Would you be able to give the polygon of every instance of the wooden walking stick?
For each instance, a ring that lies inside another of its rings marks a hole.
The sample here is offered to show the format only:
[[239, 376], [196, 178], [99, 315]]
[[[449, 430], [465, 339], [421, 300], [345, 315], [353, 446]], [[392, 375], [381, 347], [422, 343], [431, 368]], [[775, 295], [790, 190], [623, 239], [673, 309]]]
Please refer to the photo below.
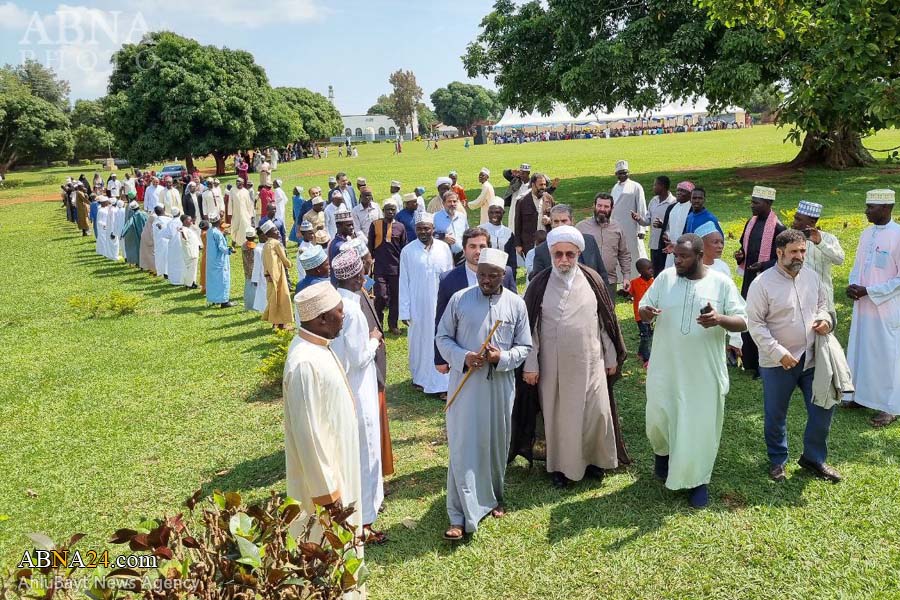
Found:
[[[468, 379], [475, 370], [470, 368], [466, 373], [455, 391], [448, 401], [445, 408], [445, 412], [449, 409], [452, 404]], [[500, 320], [496, 320], [487, 337], [481, 346], [477, 354], [483, 356], [492, 337], [502, 321]]]

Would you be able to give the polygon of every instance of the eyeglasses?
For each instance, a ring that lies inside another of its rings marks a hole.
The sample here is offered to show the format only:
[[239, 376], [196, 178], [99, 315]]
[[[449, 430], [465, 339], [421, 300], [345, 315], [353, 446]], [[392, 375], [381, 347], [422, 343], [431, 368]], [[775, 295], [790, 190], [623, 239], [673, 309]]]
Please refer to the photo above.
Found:
[[560, 251], [556, 251], [553, 253], [553, 257], [558, 260], [564, 257], [573, 260], [577, 257], [577, 252], [573, 251], [565, 251], [567, 252]]

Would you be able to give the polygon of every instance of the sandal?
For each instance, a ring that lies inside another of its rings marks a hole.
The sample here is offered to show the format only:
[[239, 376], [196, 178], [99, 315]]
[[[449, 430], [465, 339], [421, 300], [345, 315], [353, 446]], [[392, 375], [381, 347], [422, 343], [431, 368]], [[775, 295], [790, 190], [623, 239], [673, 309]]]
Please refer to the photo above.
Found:
[[490, 515], [494, 518], [498, 519], [505, 516], [505, 508], [501, 505], [499, 505], [490, 511]]
[[885, 412], [881, 412], [869, 421], [873, 428], [882, 428], [887, 426], [891, 424], [898, 419], [898, 416], [894, 415]]
[[365, 531], [363, 542], [366, 545], [380, 545], [385, 543], [389, 540], [387, 536], [384, 532], [378, 531], [370, 528]]
[[454, 541], [458, 541], [463, 539], [464, 535], [464, 531], [462, 526], [456, 525], [451, 525], [451, 527], [446, 530], [443, 535], [445, 540]]

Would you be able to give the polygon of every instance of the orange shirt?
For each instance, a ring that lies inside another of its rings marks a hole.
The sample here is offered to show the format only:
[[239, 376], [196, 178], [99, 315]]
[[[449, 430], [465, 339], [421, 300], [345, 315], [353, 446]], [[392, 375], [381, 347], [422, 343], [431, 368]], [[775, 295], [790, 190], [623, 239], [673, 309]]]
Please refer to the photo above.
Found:
[[451, 186], [451, 190], [458, 195], [460, 201], [464, 206], [467, 201], [465, 190], [461, 186], [457, 185]]
[[633, 308], [636, 321], [641, 321], [639, 313], [639, 304], [642, 298], [653, 282], [653, 278], [646, 280], [641, 277], [638, 277], [630, 281], [630, 293], [633, 299]]

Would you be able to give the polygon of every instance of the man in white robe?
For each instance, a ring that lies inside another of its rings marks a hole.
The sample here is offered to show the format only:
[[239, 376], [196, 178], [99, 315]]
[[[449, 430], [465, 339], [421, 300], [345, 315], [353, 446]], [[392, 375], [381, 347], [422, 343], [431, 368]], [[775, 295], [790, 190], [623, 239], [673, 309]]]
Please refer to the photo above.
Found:
[[174, 187], [171, 176], [166, 176], [164, 180], [164, 185], [163, 189], [157, 192], [157, 202], [163, 205], [165, 210], [165, 215], [170, 217], [174, 216], [174, 209], [177, 208], [180, 215], [182, 208], [182, 204], [181, 195], [176, 187]]
[[375, 359], [376, 353], [383, 342], [382, 334], [377, 328], [370, 330], [357, 293], [363, 286], [365, 279], [362, 261], [356, 251], [351, 248], [347, 251], [339, 253], [332, 262], [331, 269], [337, 280], [337, 289], [343, 300], [344, 322], [340, 335], [333, 341], [332, 348], [345, 369], [356, 404], [360, 453], [361, 483], [361, 504], [364, 538], [367, 543], [381, 543], [386, 541], [386, 536], [372, 527], [384, 499], [381, 459], [381, 433], [377, 375]]
[[[491, 248], [481, 250], [478, 267], [478, 285], [461, 290], [452, 296], [439, 322], [435, 342], [450, 366], [450, 389], [461, 389], [447, 409], [446, 424], [449, 452], [447, 484], [447, 509], [450, 526], [444, 537], [455, 541], [475, 531], [481, 519], [490, 514], [496, 518], [504, 517], [503, 488], [512, 428], [511, 418], [515, 396], [515, 370], [523, 363], [531, 348], [532, 341], [525, 303], [519, 296], [503, 287], [508, 254]], [[485, 351], [478, 353], [496, 321], [500, 322]], [[463, 386], [462, 382], [467, 371], [472, 372]]]
[[691, 196], [695, 185], [689, 181], [683, 181], [678, 184], [676, 190], [676, 202], [670, 205], [666, 212], [663, 220], [661, 245], [666, 256], [665, 269], [674, 266], [674, 256], [672, 252], [675, 242], [684, 232], [687, 219], [691, 212]]
[[637, 273], [636, 264], [637, 260], [648, 257], [644, 239], [647, 228], [639, 224], [647, 218], [647, 205], [644, 190], [640, 184], [629, 178], [629, 166], [627, 161], [621, 160], [616, 163], [615, 174], [618, 180], [610, 192], [613, 198], [613, 207], [612, 220], [617, 222], [623, 228], [632, 262], [631, 267], [631, 273]]
[[155, 214], [155, 208], [158, 203], [157, 193], [160, 188], [159, 183], [159, 179], [156, 177], [152, 177], [150, 185], [145, 189], [143, 201], [144, 203], [144, 208], [147, 213], [152, 215]]
[[110, 213], [110, 198], [103, 196], [99, 199], [100, 207], [97, 212], [96, 223], [97, 236], [95, 242], [96, 252], [106, 258], [110, 258], [111, 254], [111, 235], [113, 235], [112, 226], [112, 221]]
[[[288, 199], [282, 187], [282, 179], [275, 179], [273, 183], [276, 211], [275, 218], [280, 219], [283, 224], [285, 221], [285, 212]], [[286, 239], [282, 241], [286, 243]], [[274, 162], [273, 164], [273, 171], [274, 169]]]
[[[257, 243], [254, 249], [254, 263], [250, 281], [255, 284], [255, 291], [252, 308], [253, 310], [261, 313], [265, 311], [267, 304], [267, 281], [264, 274], [263, 261], [263, 252], [264, 244]], [[297, 319], [295, 314], [295, 320]]]
[[329, 202], [324, 210], [324, 217], [325, 229], [332, 240], [337, 232], [337, 224], [335, 218], [335, 214], [345, 212], [349, 212], [350, 210], [344, 201], [344, 195], [338, 190], [334, 190], [330, 193]]
[[125, 202], [121, 200], [117, 200], [110, 208], [110, 214], [112, 215], [114, 239], [111, 240], [111, 259], [117, 261], [123, 255], [124, 247], [122, 236], [126, 219]]
[[454, 267], [452, 252], [446, 242], [434, 238], [434, 216], [427, 212], [416, 213], [416, 231], [417, 239], [406, 244], [400, 255], [399, 296], [399, 317], [409, 329], [407, 334], [409, 367], [413, 385], [428, 394], [447, 394], [448, 375], [440, 373], [434, 367], [434, 331], [438, 289], [441, 275]]
[[178, 207], [173, 207], [173, 217], [167, 225], [163, 235], [167, 247], [166, 256], [166, 273], [170, 284], [175, 285], [181, 285], [184, 268], [184, 260], [181, 243], [180, 244], [181, 212]]
[[167, 279], [167, 265], [168, 243], [166, 236], [168, 229], [168, 225], [172, 221], [172, 217], [165, 215], [163, 206], [159, 203], [156, 208], [157, 213], [157, 217], [153, 225], [154, 253], [154, 259], [156, 274]]
[[189, 288], [194, 289], [198, 288], [197, 281], [197, 276], [200, 252], [203, 246], [200, 235], [196, 231], [193, 226], [193, 220], [188, 215], [181, 215], [182, 226], [179, 231], [179, 236], [178, 240], [181, 246], [184, 260], [184, 269], [181, 284]]
[[[351, 389], [343, 368], [330, 346], [341, 330], [343, 323], [343, 302], [339, 293], [327, 282], [308, 287], [294, 299], [302, 323], [288, 350], [283, 377], [286, 480], [287, 495], [299, 501], [307, 515], [314, 515], [317, 507], [348, 506], [352, 504], [357, 507], [347, 521], [360, 533], [362, 526], [358, 423]], [[300, 535], [305, 519], [299, 518], [291, 524], [291, 535]], [[321, 537], [321, 528], [313, 527], [308, 541], [318, 541]], [[363, 544], [356, 544], [356, 555], [363, 558]], [[359, 594], [351, 597], [365, 597], [364, 589]]]
[[847, 295], [854, 303], [847, 355], [856, 393], [844, 395], [847, 408], [866, 407], [878, 411], [872, 421], [873, 426], [882, 427], [896, 421], [900, 412], [900, 224], [893, 221], [891, 215], [895, 200], [895, 191], [887, 189], [869, 191], [867, 195], [866, 216], [871, 225], [861, 235], [853, 268], [850, 274]]
[[503, 204], [502, 198], [495, 197], [488, 208], [488, 220], [479, 225], [489, 233], [489, 244], [491, 248], [497, 249], [503, 251], [507, 251], [507, 246], [510, 240], [513, 236], [513, 231], [502, 223], [505, 210]]
[[[489, 180], [490, 176], [490, 171], [484, 166], [479, 173], [478, 179], [481, 184], [481, 192], [477, 198], [468, 202], [468, 209], [473, 210], [480, 209], [479, 224], [482, 225], [489, 222], [489, 209], [494, 203], [496, 195], [493, 185]], [[503, 199], [499, 197], [499, 205], [503, 208]]]
[[646, 432], [655, 456], [655, 474], [671, 490], [689, 489], [689, 503], [697, 509], [708, 505], [708, 487], [720, 442], [726, 395], [730, 387], [725, 354], [726, 333], [747, 330], [746, 304], [732, 281], [703, 264], [703, 242], [696, 234], [687, 234], [677, 239], [674, 248], [676, 264], [674, 269], [665, 269], [656, 278], [641, 300], [639, 306], [641, 322], [656, 323], [646, 385]]
[[804, 265], [816, 272], [822, 282], [825, 289], [828, 309], [832, 316], [832, 322], [837, 323], [834, 300], [834, 291], [832, 273], [833, 266], [841, 266], [845, 259], [845, 253], [836, 236], [830, 233], [818, 229], [817, 224], [823, 208], [821, 204], [808, 201], [800, 201], [791, 228], [803, 232], [807, 239], [807, 249]]
[[254, 205], [251, 196], [242, 179], [237, 178], [235, 184], [231, 191], [229, 207], [232, 213], [231, 230], [233, 243], [237, 245], [242, 245], [246, 240], [244, 232], [249, 228], [254, 227], [253, 219], [254, 215]]

